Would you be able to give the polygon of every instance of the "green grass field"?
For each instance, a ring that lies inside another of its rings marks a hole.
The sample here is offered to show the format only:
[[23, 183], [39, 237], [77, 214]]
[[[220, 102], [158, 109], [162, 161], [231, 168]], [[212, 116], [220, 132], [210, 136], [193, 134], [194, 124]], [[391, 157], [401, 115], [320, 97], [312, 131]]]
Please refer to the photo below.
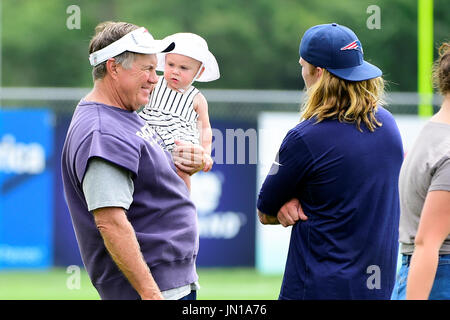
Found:
[[[100, 298], [91, 283], [85, 271], [81, 272], [80, 289], [69, 289], [67, 283], [71, 274], [66, 273], [66, 269], [62, 268], [48, 271], [0, 271], [0, 300], [95, 300]], [[197, 300], [277, 300], [282, 280], [282, 275], [266, 275], [258, 273], [255, 269], [249, 268], [215, 269], [208, 269], [200, 268], [198, 271], [201, 288], [198, 293]]]

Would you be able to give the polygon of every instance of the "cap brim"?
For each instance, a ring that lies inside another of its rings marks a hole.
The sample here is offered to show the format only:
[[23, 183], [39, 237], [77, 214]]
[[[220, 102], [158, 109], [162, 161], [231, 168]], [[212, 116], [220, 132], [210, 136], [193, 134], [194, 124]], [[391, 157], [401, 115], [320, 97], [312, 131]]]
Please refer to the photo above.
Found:
[[170, 42], [169, 40], [169, 42], [162, 40], [161, 39], [162, 43], [162, 47], [165, 47], [165, 49], [161, 51], [160, 52], [164, 53], [169, 52], [173, 50], [174, 50], [175, 46], [175, 42]]
[[122, 38], [114, 43], [102, 49], [90, 54], [89, 59], [91, 65], [95, 66], [101, 63], [126, 51], [142, 54], [158, 54], [162, 52], [169, 52], [175, 48], [175, 43], [171, 41], [165, 40], [152, 40], [144, 45], [136, 45], [134, 42], [131, 46], [130, 43], [124, 43], [124, 41], [120, 42]]
[[365, 61], [360, 65], [355, 67], [342, 69], [336, 69], [326, 68], [328, 71], [339, 78], [350, 81], [362, 81], [371, 79], [376, 78], [382, 76], [382, 71], [377, 67]]

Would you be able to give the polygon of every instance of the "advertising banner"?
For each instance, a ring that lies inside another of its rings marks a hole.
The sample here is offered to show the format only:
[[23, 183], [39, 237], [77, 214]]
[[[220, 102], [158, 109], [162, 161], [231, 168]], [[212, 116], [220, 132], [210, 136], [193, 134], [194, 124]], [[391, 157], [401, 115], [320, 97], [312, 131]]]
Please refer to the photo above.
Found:
[[58, 114], [56, 118], [54, 130], [55, 135], [54, 139], [55, 153], [54, 180], [53, 214], [54, 262], [55, 266], [83, 265], [69, 211], [64, 197], [61, 169], [61, 154], [66, 136], [72, 116], [72, 114]]
[[212, 170], [208, 173], [200, 172], [193, 175], [191, 183], [191, 196], [197, 207], [200, 238], [200, 245], [197, 263], [199, 267], [255, 266], [255, 241], [256, 193], [256, 150], [257, 144], [256, 123], [242, 122], [213, 121], [211, 124], [213, 129], [213, 150], [212, 155], [215, 162]]
[[52, 235], [53, 159], [53, 114], [46, 110], [22, 110], [0, 110], [0, 257], [0, 269], [15, 268], [45, 268], [52, 266]]
[[[200, 246], [197, 264], [200, 267], [255, 266], [255, 247], [256, 163], [256, 123], [228, 121], [212, 121], [213, 133], [213, 150], [212, 155], [215, 161], [213, 168], [209, 173], [199, 172], [191, 177], [192, 188], [191, 193], [192, 198], [197, 207], [200, 238]], [[62, 266], [77, 264], [82, 264], [69, 214], [62, 191], [60, 168], [60, 154], [70, 121], [71, 115], [59, 115], [56, 122], [55, 131], [55, 139], [56, 159], [55, 174], [54, 217], [54, 241], [55, 265]]]
[[[259, 138], [259, 147], [258, 176], [257, 190], [259, 191], [267, 174], [284, 137], [288, 131], [296, 125], [299, 121], [299, 114], [287, 112], [261, 112], [258, 118]], [[258, 223], [256, 227], [256, 267], [261, 273], [278, 274], [283, 273], [289, 246], [291, 227], [285, 228], [278, 226], [264, 226]], [[402, 138], [403, 146], [405, 153], [411, 148], [420, 131], [429, 118], [412, 115], [394, 115], [398, 127]]]

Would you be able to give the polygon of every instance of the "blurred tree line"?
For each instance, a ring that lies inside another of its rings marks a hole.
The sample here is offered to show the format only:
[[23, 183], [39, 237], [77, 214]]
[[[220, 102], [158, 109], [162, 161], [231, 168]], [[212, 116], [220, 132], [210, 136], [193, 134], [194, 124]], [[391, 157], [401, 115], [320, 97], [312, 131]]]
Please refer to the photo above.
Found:
[[[211, 83], [201, 83], [198, 87], [213, 88], [296, 89], [303, 88], [298, 60], [298, 47], [303, 33], [310, 27], [317, 24], [335, 22], [349, 27], [355, 31], [364, 46], [365, 59], [381, 68], [391, 91], [417, 91], [417, 0], [344, 0], [340, 1], [314, 0], [158, 0], [147, 1], [113, 0], [84, 1], [66, 0], [1, 0], [2, 86], [63, 87], [90, 87], [92, 82], [88, 57], [88, 45], [97, 24], [106, 20], [130, 22], [147, 28], [155, 38], [161, 38], [176, 32], [194, 32], [204, 37], [218, 60], [221, 71], [221, 79]], [[450, 40], [450, 0], [434, 0], [435, 28], [434, 46], [445, 40]], [[71, 15], [66, 9], [71, 5], [77, 5], [80, 9], [80, 29], [69, 29], [66, 24]], [[368, 29], [367, 20], [372, 16], [366, 9], [373, 4], [380, 8], [380, 29]]]

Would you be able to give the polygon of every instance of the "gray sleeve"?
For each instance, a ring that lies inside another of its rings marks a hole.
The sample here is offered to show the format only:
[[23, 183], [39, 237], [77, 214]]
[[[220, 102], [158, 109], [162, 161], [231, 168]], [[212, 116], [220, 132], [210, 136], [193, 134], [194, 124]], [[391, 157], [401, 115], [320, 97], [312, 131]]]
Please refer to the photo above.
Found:
[[428, 190], [429, 191], [450, 191], [450, 158], [448, 158], [443, 161], [439, 166], [435, 172], [432, 178], [430, 186]]
[[91, 158], [88, 163], [88, 167], [83, 180], [82, 185], [83, 190], [89, 211], [105, 207], [121, 207], [128, 210], [133, 200], [134, 185], [131, 176], [131, 172], [110, 162], [100, 158]]

